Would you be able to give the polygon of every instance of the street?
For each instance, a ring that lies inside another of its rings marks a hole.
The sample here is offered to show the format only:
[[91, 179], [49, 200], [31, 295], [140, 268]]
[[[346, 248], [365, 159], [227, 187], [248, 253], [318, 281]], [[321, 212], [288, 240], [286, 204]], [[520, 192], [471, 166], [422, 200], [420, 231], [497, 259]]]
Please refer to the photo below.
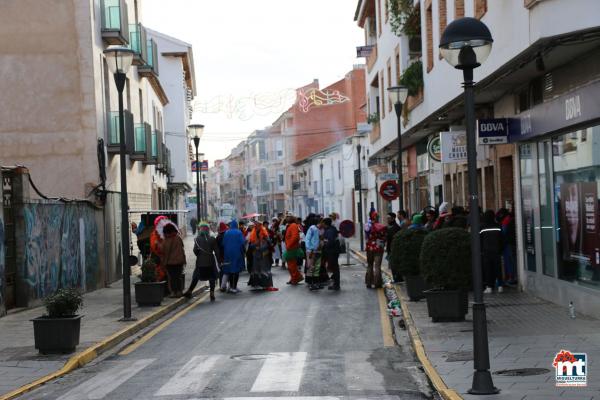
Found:
[[245, 286], [246, 274], [241, 277], [243, 292], [236, 295], [218, 293], [216, 303], [202, 301], [204, 294], [190, 302], [202, 302], [161, 330], [148, 340], [144, 337], [136, 343], [123, 347], [102, 360], [68, 375], [22, 397], [26, 399], [132, 399], [167, 398], [172, 399], [213, 398], [363, 398], [414, 399], [431, 398], [426, 380], [412, 354], [408, 340], [395, 345], [390, 344], [391, 335], [382, 324], [380, 309], [384, 296], [374, 290], [364, 290], [364, 266], [358, 264], [342, 268], [342, 290], [338, 292], [323, 290], [310, 293], [305, 285], [294, 287], [285, 284], [288, 278], [287, 271], [273, 267], [274, 280], [280, 292], [252, 292]]

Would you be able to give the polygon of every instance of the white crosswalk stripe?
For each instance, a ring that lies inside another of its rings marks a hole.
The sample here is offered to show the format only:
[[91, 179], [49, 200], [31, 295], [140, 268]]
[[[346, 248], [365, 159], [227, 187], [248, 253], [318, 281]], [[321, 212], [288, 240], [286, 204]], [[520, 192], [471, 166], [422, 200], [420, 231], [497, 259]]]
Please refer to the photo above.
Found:
[[294, 353], [270, 353], [263, 366], [251, 389], [251, 392], [264, 392], [287, 391], [291, 392], [299, 390], [307, 356], [307, 352], [296, 352]]
[[213, 368], [221, 356], [216, 355], [204, 356], [195, 356], [180, 369], [166, 384], [161, 387], [159, 391], [155, 393], [155, 396], [178, 395], [185, 395], [196, 394], [205, 389], [209, 382], [208, 372]]
[[109, 369], [84, 382], [62, 396], [57, 400], [83, 400], [81, 399], [97, 400], [102, 399], [113, 391], [140, 371], [156, 360], [154, 359], [142, 359], [137, 360], [132, 363], [123, 363]]

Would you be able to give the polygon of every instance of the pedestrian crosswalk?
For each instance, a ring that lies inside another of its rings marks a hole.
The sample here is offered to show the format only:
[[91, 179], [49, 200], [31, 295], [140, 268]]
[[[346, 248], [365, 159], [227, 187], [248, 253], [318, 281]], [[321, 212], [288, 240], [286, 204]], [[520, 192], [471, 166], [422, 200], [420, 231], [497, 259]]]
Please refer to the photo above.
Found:
[[[171, 396], [178, 398], [205, 400], [211, 398], [244, 400], [246, 398], [254, 400], [260, 399], [331, 400], [352, 398], [352, 394], [361, 394], [360, 398], [367, 399], [372, 394], [381, 393], [373, 398], [395, 400], [397, 396], [386, 396], [390, 391], [407, 389], [402, 387], [394, 387], [394, 380], [387, 380], [382, 371], [377, 370], [370, 360], [371, 352], [354, 351], [343, 354], [330, 355], [327, 373], [331, 376], [339, 376], [345, 383], [324, 382], [323, 386], [345, 387], [344, 393], [336, 393], [332, 396], [302, 396], [306, 394], [315, 394], [314, 375], [323, 363], [312, 359], [307, 352], [280, 352], [257, 355], [232, 356], [226, 355], [190, 355], [189, 359], [165, 365], [164, 360], [148, 358], [136, 360], [120, 359], [108, 362], [91, 378], [80, 382], [60, 396], [57, 400], [108, 399], [126, 398], [137, 399], [158, 399]], [[237, 382], [233, 392], [227, 382], [237, 378], [243, 383]], [[338, 375], [333, 374], [329, 369], [339, 369]], [[324, 394], [320, 388], [317, 394]]]

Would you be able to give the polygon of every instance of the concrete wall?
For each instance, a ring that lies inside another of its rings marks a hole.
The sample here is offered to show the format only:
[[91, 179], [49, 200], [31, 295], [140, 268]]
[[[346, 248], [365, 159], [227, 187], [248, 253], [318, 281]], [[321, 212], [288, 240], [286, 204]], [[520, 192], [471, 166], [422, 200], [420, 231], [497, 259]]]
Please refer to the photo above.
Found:
[[0, 93], [10, 94], [10, 101], [5, 101], [0, 109], [0, 158], [4, 165], [17, 164], [26, 165], [30, 168], [33, 179], [44, 193], [52, 196], [85, 197], [85, 183], [97, 181], [95, 108], [93, 95], [93, 73], [88, 67], [91, 62], [90, 11], [88, 2], [77, 0], [7, 0], [0, 3]]

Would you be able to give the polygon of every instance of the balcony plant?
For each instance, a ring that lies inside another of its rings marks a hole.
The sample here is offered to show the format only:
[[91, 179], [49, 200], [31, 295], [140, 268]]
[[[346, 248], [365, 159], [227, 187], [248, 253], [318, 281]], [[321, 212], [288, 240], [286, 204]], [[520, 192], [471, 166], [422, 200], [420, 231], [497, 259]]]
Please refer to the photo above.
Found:
[[367, 117], [367, 123], [372, 124], [378, 124], [380, 121], [380, 116], [378, 112], [374, 112], [376, 113], [369, 114]]
[[415, 6], [413, 0], [390, 0], [389, 4], [390, 16], [390, 24], [393, 32], [398, 36], [418, 37], [421, 33], [421, 25], [420, 8]]
[[80, 326], [82, 315], [78, 315], [77, 312], [83, 305], [83, 297], [79, 290], [72, 288], [62, 288], [44, 299], [44, 303], [46, 310], [46, 315], [33, 319], [35, 348], [42, 354], [62, 354], [74, 352], [79, 343], [80, 335]]
[[422, 244], [428, 232], [422, 230], [402, 230], [395, 235], [392, 244], [392, 250], [390, 260], [390, 264], [395, 281], [400, 281], [399, 277], [403, 277], [406, 287], [408, 295], [411, 301], [417, 301], [424, 297], [423, 292], [426, 288], [425, 282], [421, 274], [420, 267], [420, 257]]
[[471, 286], [471, 259], [470, 236], [466, 230], [459, 228], [444, 228], [430, 233], [425, 238], [421, 247], [420, 262], [421, 272], [426, 282], [430, 284], [433, 289], [424, 291], [428, 306], [429, 315], [434, 322], [443, 321], [463, 321], [468, 309], [468, 291]]
[[136, 302], [140, 307], [147, 306], [160, 306], [164, 297], [165, 287], [165, 282], [157, 282], [156, 270], [157, 266], [151, 255], [143, 261], [141, 269], [140, 281], [134, 284]]
[[403, 72], [400, 81], [400, 85], [407, 87], [409, 96], [418, 96], [418, 95], [424, 84], [423, 77], [423, 66], [421, 61], [416, 61], [409, 65]]

